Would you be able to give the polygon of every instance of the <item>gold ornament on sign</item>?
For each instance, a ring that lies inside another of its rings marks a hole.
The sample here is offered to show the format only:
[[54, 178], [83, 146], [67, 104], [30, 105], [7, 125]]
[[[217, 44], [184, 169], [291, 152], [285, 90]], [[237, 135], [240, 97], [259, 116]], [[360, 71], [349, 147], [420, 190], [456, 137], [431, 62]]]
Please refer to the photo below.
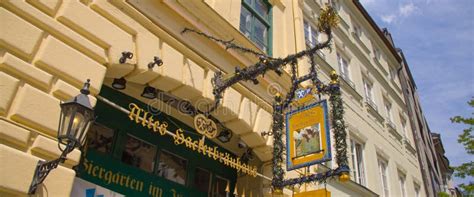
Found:
[[281, 189], [274, 189], [273, 194], [276, 195], [283, 195], [283, 190]]
[[337, 71], [332, 70], [334, 71], [331, 71], [330, 77], [331, 81], [330, 83], [332, 84], [336, 84], [339, 83], [339, 79], [338, 79], [339, 77], [336, 72]]
[[346, 182], [350, 180], [350, 177], [348, 173], [344, 172], [345, 173], [341, 173], [341, 175], [339, 177], [339, 181], [344, 182]]
[[321, 9], [321, 12], [318, 18], [318, 26], [317, 24], [318, 31], [323, 32], [324, 32], [332, 27], [336, 27], [338, 25], [339, 21], [339, 17], [336, 11], [330, 6], [326, 4], [326, 6], [325, 7]]
[[199, 114], [194, 117], [194, 125], [197, 132], [209, 138], [213, 138], [216, 137], [217, 133], [217, 128], [216, 124], [213, 120], [209, 119], [205, 116], [203, 114]]

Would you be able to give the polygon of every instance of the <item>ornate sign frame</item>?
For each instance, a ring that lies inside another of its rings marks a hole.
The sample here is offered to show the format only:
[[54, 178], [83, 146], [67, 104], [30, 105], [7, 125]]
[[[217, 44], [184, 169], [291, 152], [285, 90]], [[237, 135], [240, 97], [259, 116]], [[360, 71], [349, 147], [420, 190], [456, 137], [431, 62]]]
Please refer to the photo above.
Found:
[[[287, 166], [286, 164], [287, 171], [312, 165], [317, 164], [331, 160], [332, 156], [330, 138], [327, 103], [326, 99], [321, 101], [312, 103], [301, 108], [287, 112], [285, 115], [286, 129], [286, 154]], [[300, 152], [301, 155], [297, 154]]]

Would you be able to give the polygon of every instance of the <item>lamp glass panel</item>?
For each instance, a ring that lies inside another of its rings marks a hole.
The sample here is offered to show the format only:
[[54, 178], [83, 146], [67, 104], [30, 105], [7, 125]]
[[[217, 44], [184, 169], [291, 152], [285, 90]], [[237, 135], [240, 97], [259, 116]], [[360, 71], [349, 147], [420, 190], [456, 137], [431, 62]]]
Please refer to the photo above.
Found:
[[86, 120], [83, 113], [85, 112], [82, 110], [77, 110], [75, 114], [73, 119], [71, 129], [69, 135], [71, 137], [76, 140], [79, 140], [79, 138], [82, 132], [81, 132], [85, 125], [86, 121]]
[[93, 122], [92, 120], [88, 120], [86, 123], [86, 125], [83, 132], [82, 131], [82, 136], [81, 134], [80, 138], [78, 138], [79, 141], [81, 146], [85, 144], [86, 137], [90, 127]]
[[62, 107], [61, 105], [62, 120], [61, 120], [58, 132], [58, 137], [64, 137], [68, 135], [69, 124], [73, 115], [74, 111], [72, 106], [70, 105], [63, 105]]
[[82, 117], [82, 122], [80, 123], [79, 124], [75, 134], [75, 139], [82, 145], [84, 142], [85, 137], [88, 131], [89, 126], [93, 119], [92, 120], [93, 115], [93, 111], [83, 107], [80, 107], [79, 111], [78, 109], [78, 113], [80, 113]]

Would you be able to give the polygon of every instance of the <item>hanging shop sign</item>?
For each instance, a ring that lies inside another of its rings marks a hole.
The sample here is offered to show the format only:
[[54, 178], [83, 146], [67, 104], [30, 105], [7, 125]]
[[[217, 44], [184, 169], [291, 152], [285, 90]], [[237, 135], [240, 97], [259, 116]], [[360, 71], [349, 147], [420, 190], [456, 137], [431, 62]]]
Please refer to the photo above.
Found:
[[327, 100], [323, 100], [321, 101], [312, 103], [286, 113], [286, 123], [287, 157], [287, 170], [291, 170], [315, 164], [319, 164], [323, 162], [331, 160], [331, 154], [327, 106]]
[[[205, 137], [198, 140], [193, 139], [189, 136], [184, 136], [184, 130], [178, 128], [174, 133], [167, 130], [168, 126], [167, 122], [158, 120], [150, 113], [146, 110], [141, 108], [135, 103], [129, 103], [129, 116], [130, 120], [146, 128], [155, 133], [162, 135], [169, 134], [173, 136], [174, 144], [177, 145], [183, 145], [188, 148], [204, 155], [237, 170], [237, 172], [242, 172], [255, 177], [257, 176], [257, 169], [255, 166], [251, 166], [240, 161], [240, 158], [235, 158], [230, 155], [232, 154], [221, 152], [218, 148], [218, 146], [208, 146], [205, 142]], [[203, 136], [215, 136], [215, 131], [217, 134], [217, 130], [214, 131], [212, 127], [212, 122], [207, 122], [207, 118], [203, 117], [202, 122], [201, 122], [203, 126], [199, 133], [203, 134]], [[215, 128], [215, 122], [214, 125]]]
[[308, 88], [300, 89], [295, 92], [295, 99], [292, 103], [292, 106], [302, 106], [314, 100], [315, 99], [314, 94], [318, 93], [317, 92], [317, 90], [315, 88], [311, 87]]
[[308, 191], [299, 193], [292, 195], [295, 197], [331, 197], [331, 192], [325, 189], [317, 189], [319, 190]]

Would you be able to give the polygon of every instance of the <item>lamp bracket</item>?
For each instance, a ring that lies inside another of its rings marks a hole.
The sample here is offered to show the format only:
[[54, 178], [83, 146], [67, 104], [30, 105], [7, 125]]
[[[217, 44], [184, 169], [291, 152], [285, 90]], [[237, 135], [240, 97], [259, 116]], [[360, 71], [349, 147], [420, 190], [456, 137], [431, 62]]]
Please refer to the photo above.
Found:
[[35, 173], [34, 171], [33, 179], [28, 192], [29, 195], [35, 194], [36, 191], [39, 184], [41, 184], [52, 170], [57, 168], [60, 163], [64, 163], [66, 159], [67, 154], [71, 152], [74, 148], [76, 143], [74, 142], [68, 142], [62, 152], [59, 158], [56, 159], [51, 161], [45, 161], [39, 160], [36, 166]]
[[41, 184], [48, 175], [50, 171], [58, 167], [59, 163], [63, 163], [66, 159], [66, 155], [61, 155], [60, 158], [50, 161], [45, 161], [39, 160], [37, 164], [32, 182], [30, 186], [28, 194], [35, 194], [37, 188], [39, 184]]

